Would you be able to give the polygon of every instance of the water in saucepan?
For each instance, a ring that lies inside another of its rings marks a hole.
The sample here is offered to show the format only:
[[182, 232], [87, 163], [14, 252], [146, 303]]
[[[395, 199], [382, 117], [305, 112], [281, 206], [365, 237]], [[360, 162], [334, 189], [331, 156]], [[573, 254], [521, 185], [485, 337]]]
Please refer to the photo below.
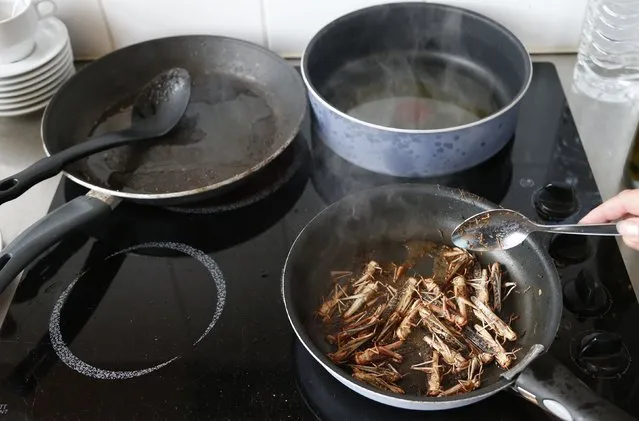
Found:
[[410, 55], [397, 53], [371, 56], [349, 62], [332, 75], [322, 89], [323, 96], [338, 109], [362, 121], [391, 128], [420, 130], [434, 130], [464, 125], [478, 121], [500, 109], [505, 102], [503, 92], [488, 72], [459, 60], [453, 62], [442, 55]]

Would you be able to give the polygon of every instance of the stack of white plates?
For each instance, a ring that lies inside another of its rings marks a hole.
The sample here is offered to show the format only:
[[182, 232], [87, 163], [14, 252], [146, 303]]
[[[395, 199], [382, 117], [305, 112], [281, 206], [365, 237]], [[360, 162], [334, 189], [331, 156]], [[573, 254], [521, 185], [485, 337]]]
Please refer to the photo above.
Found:
[[8, 64], [0, 65], [0, 117], [6, 117], [17, 116], [30, 113], [44, 108], [55, 93], [75, 72], [72, 49], [70, 43], [67, 28], [60, 20], [54, 17], [50, 17], [39, 21], [35, 38], [36, 46], [33, 52], [23, 60]]

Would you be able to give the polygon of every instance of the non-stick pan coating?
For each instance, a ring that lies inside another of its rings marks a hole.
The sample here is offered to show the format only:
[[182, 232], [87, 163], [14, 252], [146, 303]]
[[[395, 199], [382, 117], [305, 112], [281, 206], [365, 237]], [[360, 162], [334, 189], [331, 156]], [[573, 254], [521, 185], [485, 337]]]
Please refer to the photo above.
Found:
[[[456, 225], [474, 213], [496, 207], [483, 199], [462, 191], [433, 185], [409, 185], [405, 184], [371, 189], [343, 199], [325, 210], [309, 223], [296, 240], [289, 254], [283, 274], [283, 297], [292, 325], [302, 342], [318, 360], [342, 382], [375, 400], [403, 408], [434, 410], [455, 407], [475, 402], [506, 387], [510, 382], [499, 377], [502, 371], [493, 364], [485, 369], [481, 388], [471, 393], [442, 398], [405, 395], [401, 396], [383, 392], [354, 380], [349, 373], [332, 363], [325, 355], [330, 349], [325, 340], [323, 331], [313, 313], [319, 307], [321, 297], [327, 293], [330, 280], [329, 271], [351, 268], [358, 252], [376, 247], [383, 241], [402, 243], [410, 239], [427, 239], [444, 242], [450, 245], [450, 234]], [[520, 336], [516, 346], [523, 349], [517, 354], [520, 362], [533, 344], [540, 344], [549, 347], [557, 331], [562, 310], [560, 281], [551, 260], [539, 242], [529, 238], [520, 247], [479, 257], [483, 262], [497, 261], [504, 265], [510, 277], [518, 283], [517, 293], [511, 294], [505, 303], [503, 314], [515, 313], [521, 317], [512, 324]]]
[[[239, 180], [261, 168], [278, 155], [296, 135], [306, 110], [305, 90], [301, 78], [292, 66], [270, 51], [245, 41], [215, 36], [179, 36], [148, 41], [115, 51], [82, 69], [57, 94], [48, 106], [43, 120], [42, 133], [46, 151], [51, 154], [85, 140], [106, 115], [128, 107], [141, 86], [160, 72], [174, 66], [186, 68], [190, 72], [193, 83], [190, 104], [178, 127], [162, 139], [138, 146], [127, 146], [100, 153], [67, 168], [66, 173], [74, 180], [90, 188], [107, 191], [122, 197], [141, 200], [152, 200], [186, 195], [194, 191], [211, 191]], [[110, 119], [108, 129], [123, 128], [127, 120], [127, 115]]]

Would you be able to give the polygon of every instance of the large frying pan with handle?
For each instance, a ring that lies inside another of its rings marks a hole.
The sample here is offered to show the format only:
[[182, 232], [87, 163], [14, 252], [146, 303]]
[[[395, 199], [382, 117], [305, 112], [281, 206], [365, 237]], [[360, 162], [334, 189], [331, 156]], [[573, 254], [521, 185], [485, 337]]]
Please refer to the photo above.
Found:
[[512, 323], [516, 331], [523, 332], [516, 345], [522, 349], [515, 364], [506, 372], [492, 365], [485, 368], [481, 387], [471, 392], [448, 397], [434, 397], [395, 394], [381, 391], [357, 380], [326, 356], [329, 349], [314, 313], [329, 288], [330, 271], [352, 266], [358, 253], [388, 242], [400, 244], [412, 239], [439, 241], [447, 242], [453, 229], [467, 216], [498, 207], [484, 199], [463, 191], [435, 185], [401, 184], [370, 189], [342, 199], [320, 212], [301, 232], [292, 246], [283, 271], [282, 286], [283, 299], [290, 322], [298, 338], [311, 355], [336, 379], [354, 391], [373, 400], [396, 407], [418, 410], [443, 410], [472, 404], [510, 387], [530, 401], [563, 420], [634, 420], [631, 416], [597, 395], [550, 355], [546, 353], [554, 339], [560, 322], [563, 304], [559, 277], [550, 257], [539, 241], [529, 238], [521, 246], [505, 251], [484, 254], [479, 260], [501, 262], [521, 292], [529, 289], [529, 293], [511, 294], [504, 304], [505, 313], [515, 313], [521, 317]]
[[112, 208], [123, 200], [152, 205], [173, 206], [195, 202], [227, 192], [241, 183], [256, 176], [291, 144], [306, 116], [307, 102], [303, 82], [295, 68], [271, 51], [251, 43], [226, 37], [193, 35], [162, 38], [133, 45], [113, 52], [88, 65], [67, 82], [56, 94], [47, 107], [42, 121], [42, 136], [46, 154], [53, 154], [87, 139], [98, 132], [121, 129], [130, 123], [130, 107], [140, 88], [157, 74], [172, 67], [183, 67], [190, 73], [192, 84], [190, 102], [184, 115], [176, 127], [162, 138], [141, 145], [120, 147], [93, 155], [65, 168], [64, 175], [91, 191], [65, 204], [26, 230], [0, 253], [0, 293], [27, 265], [71, 231], [97, 222], [111, 213]]

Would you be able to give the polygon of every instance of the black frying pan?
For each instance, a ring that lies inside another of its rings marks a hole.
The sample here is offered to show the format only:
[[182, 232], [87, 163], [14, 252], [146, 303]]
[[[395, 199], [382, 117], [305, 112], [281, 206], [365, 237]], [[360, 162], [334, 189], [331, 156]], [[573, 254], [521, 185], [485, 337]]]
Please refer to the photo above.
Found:
[[282, 288], [283, 298], [290, 323], [303, 345], [322, 366], [338, 380], [356, 392], [373, 400], [397, 407], [419, 410], [442, 410], [473, 404], [509, 387], [547, 411], [571, 420], [629, 420], [634, 419], [597, 395], [545, 351], [550, 347], [559, 326], [563, 306], [560, 280], [552, 261], [540, 242], [529, 238], [520, 246], [509, 250], [482, 255], [479, 260], [500, 262], [518, 285], [519, 294], [512, 294], [504, 304], [503, 314], [515, 313], [521, 317], [512, 323], [516, 331], [522, 332], [516, 346], [522, 348], [514, 365], [506, 373], [493, 365], [486, 367], [481, 387], [473, 392], [449, 397], [435, 397], [400, 395], [384, 392], [356, 380], [325, 356], [327, 352], [333, 351], [325, 341], [325, 333], [314, 313], [329, 288], [330, 271], [351, 268], [360, 253], [375, 249], [380, 261], [384, 258], [380, 243], [402, 244], [409, 239], [423, 239], [450, 243], [450, 232], [467, 217], [478, 212], [494, 208], [494, 204], [467, 192], [435, 185], [401, 184], [370, 189], [342, 199], [324, 210], [305, 227], [292, 246], [283, 271]]
[[269, 50], [245, 41], [217, 36], [178, 36], [147, 41], [110, 53], [81, 70], [58, 91], [47, 107], [42, 121], [42, 135], [46, 154], [53, 154], [103, 131], [117, 130], [130, 121], [127, 113], [139, 89], [158, 73], [172, 67], [183, 67], [190, 73], [192, 84], [190, 103], [178, 126], [162, 138], [143, 145], [125, 146], [97, 154], [65, 168], [64, 174], [75, 182], [90, 189], [87, 195], [74, 199], [45, 217], [25, 231], [0, 254], [0, 293], [33, 260], [72, 230], [81, 228], [107, 216], [122, 199], [153, 205], [183, 205], [224, 193], [249, 179], [283, 152], [295, 138], [306, 115], [307, 103], [303, 82], [294, 67]]

